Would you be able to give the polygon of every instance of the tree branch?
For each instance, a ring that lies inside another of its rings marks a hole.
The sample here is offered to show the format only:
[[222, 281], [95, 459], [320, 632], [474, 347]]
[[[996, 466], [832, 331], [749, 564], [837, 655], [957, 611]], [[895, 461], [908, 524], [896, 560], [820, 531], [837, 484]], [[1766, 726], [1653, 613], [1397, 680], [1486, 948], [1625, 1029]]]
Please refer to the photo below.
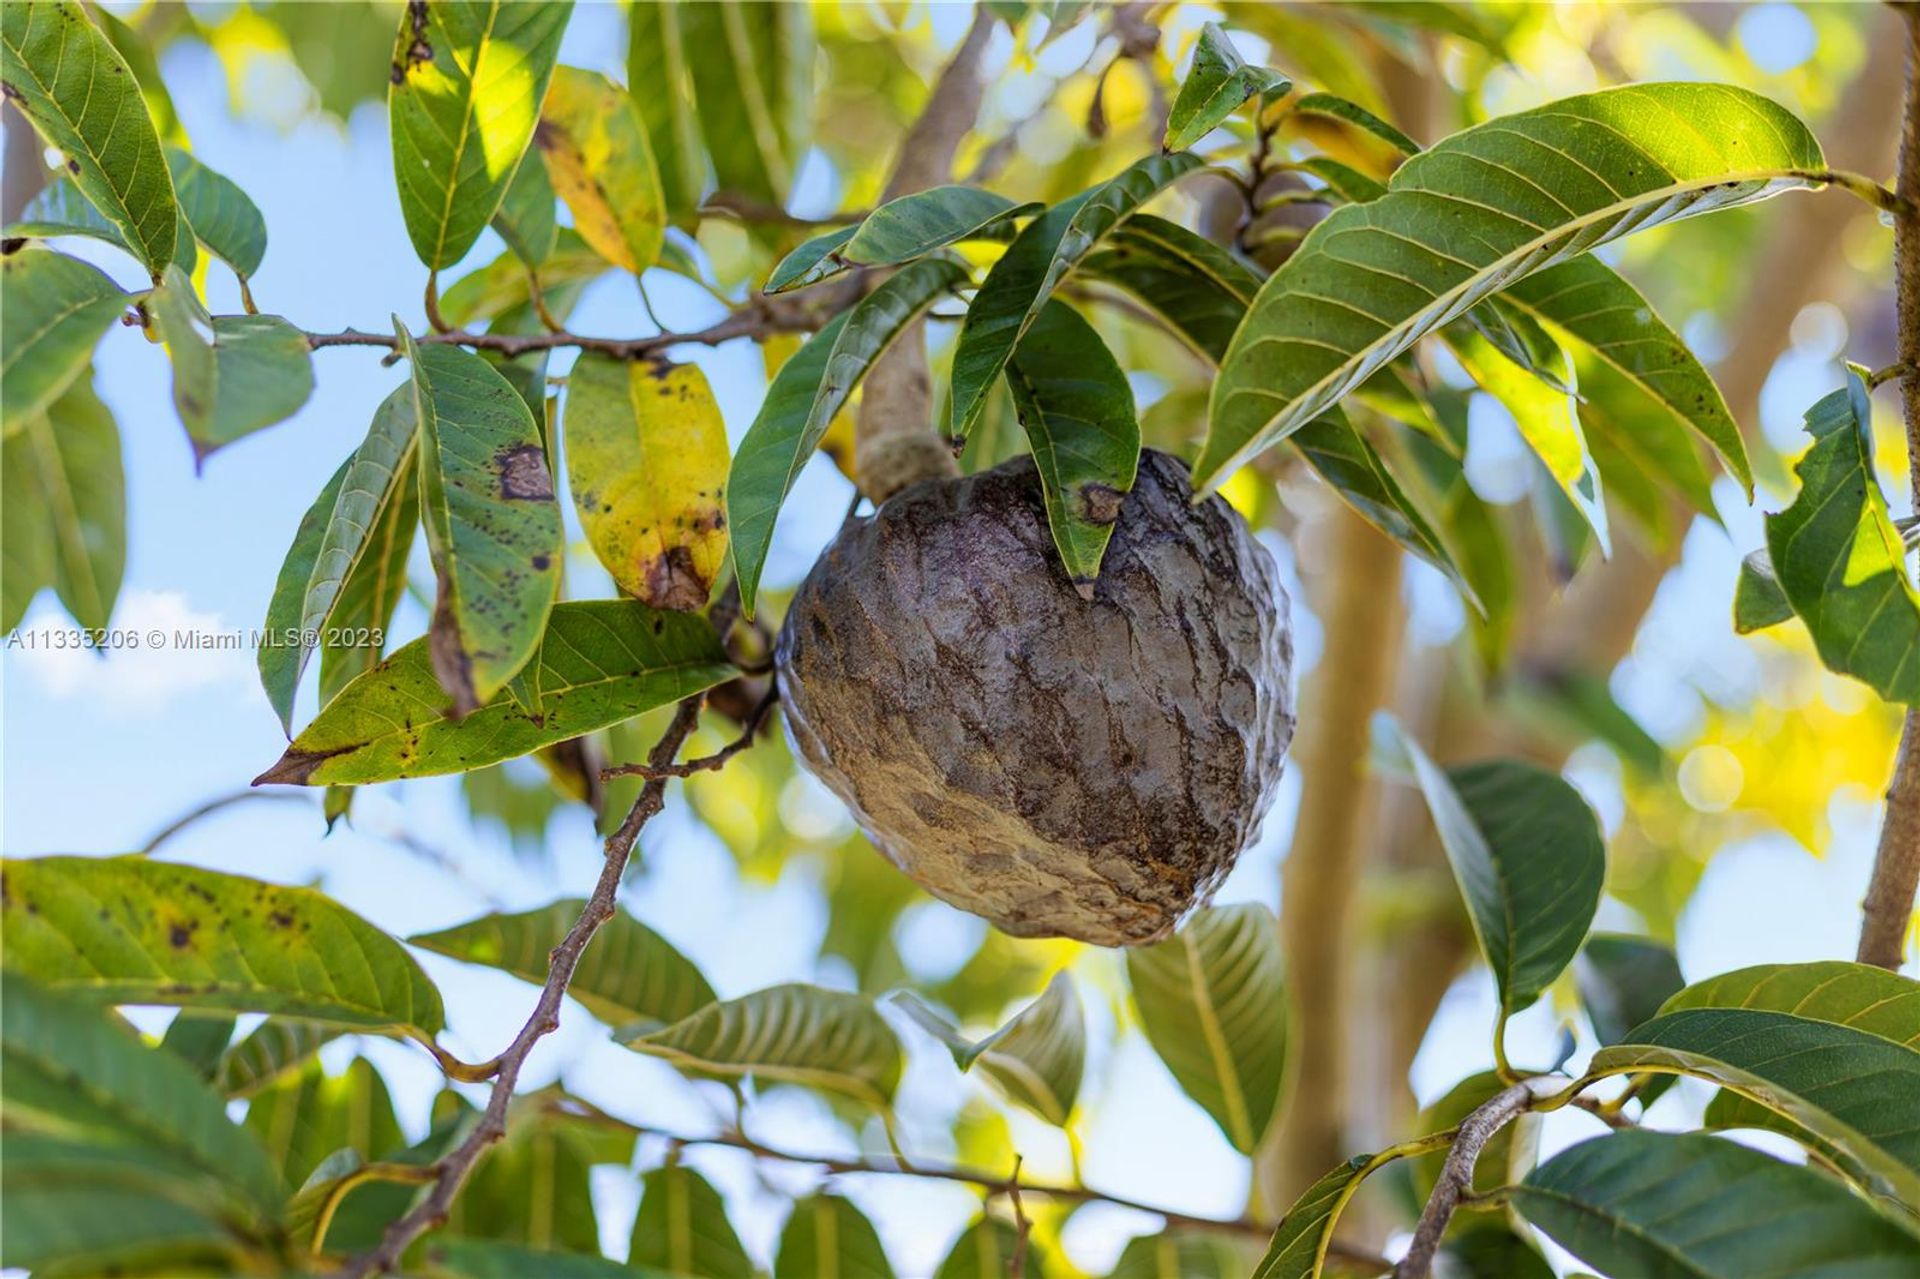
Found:
[[[1907, 710], [1875, 862], [1863, 904], [1863, 921], [1857, 953], [1858, 961], [1896, 970], [1901, 966], [1920, 881], [1920, 709]], [[1907, 78], [1897, 189], [1901, 204], [1895, 216], [1897, 359], [1911, 368], [1920, 366], [1920, 9], [1904, 5], [1899, 11], [1907, 27]], [[1920, 376], [1901, 380], [1901, 397], [1908, 439], [1911, 491], [1920, 503]]]
[[1409, 1250], [1393, 1271], [1391, 1279], [1428, 1279], [1435, 1256], [1452, 1216], [1471, 1187], [1477, 1162], [1486, 1145], [1504, 1126], [1531, 1108], [1541, 1088], [1556, 1082], [1538, 1077], [1509, 1086], [1471, 1113], [1459, 1126], [1439, 1177], [1419, 1219]]
[[706, 771], [718, 771], [730, 760], [753, 744], [779, 698], [777, 682], [769, 681], [767, 690], [752, 710], [739, 735], [715, 753], [683, 763], [657, 764], [653, 762], [609, 765], [599, 771], [602, 780], [631, 775], [649, 779], [684, 778]]
[[[606, 354], [617, 358], [634, 359], [680, 344], [717, 345], [739, 338], [760, 338], [779, 333], [810, 332], [825, 322], [828, 314], [813, 305], [798, 305], [786, 299], [757, 299], [706, 329], [684, 332], [666, 332], [628, 339], [579, 335], [564, 330], [534, 334], [497, 334], [452, 330], [415, 336], [419, 345], [454, 345], [493, 351], [509, 357], [545, 350], [572, 348]], [[380, 347], [392, 352], [398, 349], [394, 335], [351, 328], [335, 333], [306, 333], [310, 349], [347, 346]]]

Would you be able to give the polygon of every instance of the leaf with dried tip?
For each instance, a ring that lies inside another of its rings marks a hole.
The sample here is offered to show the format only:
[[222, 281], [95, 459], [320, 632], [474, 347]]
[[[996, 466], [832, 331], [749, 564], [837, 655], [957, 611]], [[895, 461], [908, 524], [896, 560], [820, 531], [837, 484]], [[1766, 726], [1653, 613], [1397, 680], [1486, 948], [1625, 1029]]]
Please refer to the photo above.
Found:
[[979, 1040], [970, 1040], [945, 1017], [910, 992], [900, 992], [891, 999], [949, 1050], [957, 1067], [965, 1072], [976, 1067], [1006, 1096], [1057, 1127], [1068, 1124], [1082, 1081], [1085, 1052], [1085, 1023], [1081, 1001], [1069, 975], [1057, 972], [1041, 995], [993, 1033]]
[[1610, 1274], [1665, 1279], [1751, 1279], [1757, 1275], [1907, 1275], [1920, 1268], [1920, 1237], [1907, 1222], [1879, 1211], [1838, 1182], [1818, 1172], [1712, 1136], [1630, 1130], [1588, 1140], [1563, 1151], [1537, 1169], [1514, 1192], [1513, 1202], [1526, 1219], [1579, 1259]]
[[497, 0], [441, 0], [408, 5], [402, 13], [394, 47], [388, 101], [395, 179], [408, 234], [422, 262], [434, 271], [451, 265], [466, 254], [494, 216], [529, 144], [572, 8], [571, 0], [534, 4]]
[[4, 939], [0, 943], [7, 967], [34, 977], [53, 991], [100, 1002], [156, 1004], [230, 1011], [278, 1013], [344, 1027], [402, 1033], [428, 1041], [445, 1023], [439, 992], [398, 942], [316, 891], [131, 856], [110, 858], [54, 857], [5, 861]]
[[43, 249], [23, 249], [0, 258], [0, 327], [7, 335], [0, 353], [0, 430], [10, 434], [33, 415], [45, 412], [88, 366], [97, 342], [127, 308], [130, 298], [100, 270], [75, 258]]
[[681, 1165], [668, 1165], [649, 1171], [642, 1176], [640, 1202], [631, 1237], [628, 1266], [672, 1276], [697, 1276], [701, 1279], [753, 1279], [757, 1272], [728, 1219], [725, 1203], [717, 1190], [699, 1172]]
[[[665, 1025], [680, 1021], [715, 1000], [714, 992], [698, 968], [667, 940], [622, 910], [603, 925], [582, 958], [567, 992], [601, 1020], [618, 1029], [640, 1023]], [[492, 966], [539, 985], [546, 979], [550, 953], [559, 946], [587, 904], [582, 900], [563, 900], [539, 909], [513, 914], [491, 914], [445, 930], [409, 937], [410, 944], [463, 961]]]
[[589, 543], [620, 589], [652, 607], [693, 612], [705, 606], [712, 583], [725, 563], [728, 539], [722, 501], [729, 460], [724, 421], [704, 373], [696, 366], [659, 361], [621, 361], [587, 352], [578, 359], [570, 373], [564, 419], [566, 465], [574, 504]]
[[632, 1050], [662, 1059], [693, 1074], [800, 1084], [846, 1094], [884, 1111], [890, 1107], [902, 1071], [902, 1056], [896, 1035], [867, 997], [803, 984], [782, 984], [735, 999], [712, 1003], [672, 1025], [620, 1040]]
[[1818, 186], [1826, 162], [1806, 126], [1778, 106], [1745, 90], [1708, 84], [1647, 84], [1608, 89], [1493, 120], [1449, 137], [1399, 166], [1384, 197], [1336, 210], [1310, 232], [1298, 250], [1263, 287], [1214, 383], [1209, 436], [1195, 470], [1196, 488], [1209, 492], [1255, 454], [1313, 419], [1432, 330], [1527, 276], [1644, 227], [1763, 198], [1789, 186]]
[[401, 352], [411, 363], [414, 412], [419, 432], [420, 503], [438, 586], [429, 635], [434, 670], [458, 717], [487, 704], [536, 653], [558, 592], [564, 548], [562, 523], [541, 431], [514, 386], [478, 356], [449, 345], [417, 346], [396, 320]]
[[0, 540], [5, 565], [0, 571], [0, 630], [16, 626], [40, 587], [51, 585], [75, 621], [90, 630], [108, 627], [122, 579], [127, 550], [124, 478], [119, 429], [110, 411], [93, 391], [90, 375], [81, 375], [54, 403], [5, 436], [0, 471], [5, 528]]
[[1254, 903], [1203, 909], [1169, 940], [1127, 951], [1127, 966], [1135, 1003], [1145, 1035], [1183, 1090], [1214, 1119], [1234, 1149], [1250, 1154], [1259, 1149], [1278, 1111], [1286, 1066], [1289, 1006], [1278, 927], [1269, 909]]
[[555, 72], [534, 137], [555, 190], [574, 215], [575, 227], [584, 240], [606, 260], [637, 274], [653, 266], [660, 256], [667, 216], [659, 176], [645, 126], [631, 95], [603, 75], [563, 66]]
[[1413, 777], [1422, 791], [1500, 993], [1503, 1016], [1526, 1009], [1556, 980], [1578, 951], [1597, 907], [1605, 870], [1605, 853], [1597, 819], [1579, 792], [1558, 775], [1519, 761], [1500, 759], [1442, 771], [1390, 716], [1380, 715], [1374, 721], [1375, 750], [1384, 761]]
[[1846, 385], [1818, 401], [1806, 414], [1806, 429], [1815, 442], [1794, 468], [1803, 485], [1793, 504], [1766, 520], [1769, 558], [1782, 592], [1808, 628], [1823, 663], [1831, 670], [1860, 679], [1889, 701], [1920, 705], [1920, 598], [1906, 564], [1906, 547], [1892, 521], [1875, 469], [1870, 404], [1862, 370], [1849, 365]]
[[1280, 95], [1290, 90], [1291, 81], [1271, 69], [1246, 63], [1220, 26], [1210, 22], [1202, 27], [1189, 70], [1169, 113], [1163, 146], [1166, 151], [1179, 151], [1192, 147], [1249, 99], [1257, 95]]
[[1029, 439], [1040, 480], [1050, 531], [1067, 574], [1083, 598], [1091, 599], [1103, 555], [1137, 471], [1141, 440], [1131, 387], [1124, 372], [1091, 325], [1070, 306], [1050, 299], [1030, 326], [1005, 367], [1016, 413]]
[[795, 1204], [779, 1239], [772, 1279], [894, 1279], [894, 1274], [873, 1224], [848, 1200], [832, 1194], [818, 1194]]
[[331, 700], [257, 783], [324, 785], [373, 782], [469, 771], [610, 726], [715, 685], [737, 674], [703, 618], [657, 612], [631, 601], [564, 602], [553, 608], [534, 658], [538, 707], [525, 707], [504, 689], [488, 703], [458, 721], [446, 712], [429, 653], [430, 639], [415, 640], [357, 678]]
[[74, 0], [35, 0], [0, 6], [0, 77], [7, 95], [45, 141], [65, 154], [74, 181], [95, 207], [119, 232], [157, 281], [177, 252], [179, 215], [166, 161], [136, 79], [119, 53]]

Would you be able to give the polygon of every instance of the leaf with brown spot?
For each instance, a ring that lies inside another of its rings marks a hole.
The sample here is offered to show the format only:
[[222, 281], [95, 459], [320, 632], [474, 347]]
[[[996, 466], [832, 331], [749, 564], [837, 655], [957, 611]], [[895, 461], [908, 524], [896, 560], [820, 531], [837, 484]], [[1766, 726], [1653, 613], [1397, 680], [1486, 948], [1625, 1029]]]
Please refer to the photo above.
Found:
[[621, 361], [587, 353], [572, 368], [564, 420], [567, 467], [575, 508], [594, 552], [622, 590], [653, 607], [692, 612], [705, 606], [711, 585], [725, 562], [728, 535], [721, 502], [729, 461], [724, 422], [705, 376], [697, 366]]
[[403, 327], [397, 327], [403, 354], [411, 361], [414, 410], [419, 432], [420, 503], [439, 588], [429, 633], [434, 670], [460, 716], [488, 703], [536, 653], [559, 588], [563, 530], [538, 426], [522, 397], [498, 371], [475, 355], [447, 345], [416, 346]]
[[660, 255], [667, 213], [647, 129], [631, 96], [604, 75], [564, 66], [554, 73], [534, 136], [555, 190], [574, 215], [575, 227], [588, 244], [609, 261], [638, 274], [652, 266]]
[[7, 898], [0, 906], [0, 961], [61, 995], [105, 1003], [156, 1004], [225, 1011], [276, 1013], [341, 1027], [399, 1034], [429, 1042], [445, 1023], [439, 992], [400, 943], [318, 892], [138, 857], [59, 857], [5, 860]]

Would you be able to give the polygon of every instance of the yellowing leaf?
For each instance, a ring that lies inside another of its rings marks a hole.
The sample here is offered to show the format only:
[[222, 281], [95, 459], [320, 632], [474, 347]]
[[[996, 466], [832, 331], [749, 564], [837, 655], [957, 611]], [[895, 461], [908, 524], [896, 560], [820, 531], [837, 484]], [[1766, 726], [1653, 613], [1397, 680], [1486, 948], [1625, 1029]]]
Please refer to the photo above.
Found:
[[659, 176], [646, 128], [630, 95], [603, 75], [563, 66], [555, 72], [535, 133], [535, 143], [544, 157], [554, 189], [572, 212], [576, 228], [587, 243], [607, 260], [637, 273], [653, 265], [661, 252], [666, 214]]
[[571, 373], [564, 422], [568, 474], [575, 504], [591, 547], [622, 590], [653, 607], [689, 611], [701, 609], [726, 556], [727, 534], [721, 501], [729, 459], [723, 420], [705, 376], [696, 365], [625, 361], [592, 354], [581, 356]]

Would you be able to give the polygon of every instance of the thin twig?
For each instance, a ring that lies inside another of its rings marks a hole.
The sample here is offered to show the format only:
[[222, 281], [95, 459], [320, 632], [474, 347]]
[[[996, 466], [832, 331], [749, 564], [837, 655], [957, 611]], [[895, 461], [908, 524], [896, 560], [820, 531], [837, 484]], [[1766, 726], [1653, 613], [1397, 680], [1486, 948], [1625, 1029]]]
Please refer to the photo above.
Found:
[[1008, 1262], [1007, 1273], [1010, 1279], [1023, 1279], [1030, 1234], [1031, 1224], [1025, 1213], [1021, 1197], [1020, 1173], [1023, 1165], [1023, 1157], [1016, 1153], [1008, 1185], [1008, 1198], [1014, 1217], [1016, 1236], [1013, 1250]]
[[[775, 334], [813, 331], [823, 323], [827, 313], [809, 306], [781, 305], [768, 301], [756, 301], [705, 329], [685, 332], [667, 332], [626, 339], [582, 335], [563, 330], [536, 334], [476, 333], [460, 329], [417, 336], [417, 345], [447, 344], [494, 351], [509, 357], [540, 351], [575, 348], [630, 360], [680, 344], [717, 345], [739, 338], [759, 338]], [[395, 352], [397, 339], [391, 335], [350, 328], [334, 333], [306, 333], [310, 349], [349, 346], [379, 347]]]
[[733, 218], [742, 222], [805, 228], [814, 227], [838, 227], [859, 223], [869, 216], [872, 210], [864, 209], [836, 213], [820, 218], [796, 215], [779, 206], [736, 192], [723, 190], [716, 192], [703, 203], [698, 212], [703, 215], [714, 214]]
[[732, 758], [751, 746], [779, 698], [777, 683], [770, 682], [765, 693], [753, 709], [739, 736], [715, 753], [682, 763], [655, 764], [651, 762], [610, 765], [599, 770], [602, 781], [622, 776], [638, 776], [649, 779], [685, 778], [701, 772], [718, 771]]
[[[697, 1146], [720, 1147], [744, 1151], [759, 1159], [815, 1167], [834, 1175], [904, 1176], [972, 1185], [992, 1196], [1019, 1193], [1069, 1203], [1100, 1203], [1162, 1217], [1169, 1227], [1212, 1231], [1261, 1239], [1271, 1236], [1275, 1224], [1251, 1217], [1217, 1218], [1194, 1215], [1078, 1185], [1039, 1184], [1013, 1176], [999, 1175], [978, 1168], [916, 1161], [910, 1167], [892, 1159], [870, 1157], [850, 1158], [785, 1150], [731, 1129], [705, 1135], [688, 1135], [627, 1122], [575, 1097], [549, 1099], [548, 1106], [636, 1136], [658, 1138], [678, 1147]], [[1329, 1248], [1329, 1255], [1385, 1270], [1391, 1263], [1371, 1251], [1335, 1241]]]
[[1543, 1076], [1510, 1085], [1471, 1113], [1459, 1126], [1437, 1182], [1421, 1214], [1408, 1252], [1393, 1270], [1391, 1279], [1427, 1279], [1447, 1226], [1465, 1194], [1471, 1191], [1476, 1164], [1487, 1143], [1507, 1124], [1531, 1108], [1551, 1080]]
[[264, 791], [251, 789], [225, 794], [204, 802], [185, 813], [153, 834], [134, 855], [148, 856], [181, 832], [205, 818], [246, 801], [254, 800], [292, 802], [311, 808], [311, 802], [306, 795], [285, 791]]
[[[618, 830], [606, 840], [603, 867], [592, 894], [575, 923], [549, 957], [549, 972], [533, 1011], [506, 1051], [496, 1058], [492, 1089], [482, 1118], [461, 1143], [435, 1163], [432, 1189], [420, 1202], [387, 1229], [375, 1249], [349, 1261], [339, 1273], [345, 1279], [361, 1279], [393, 1270], [414, 1239], [446, 1222], [454, 1200], [482, 1156], [505, 1135], [507, 1110], [523, 1065], [538, 1041], [558, 1027], [561, 1002], [584, 950], [602, 924], [615, 913], [615, 897], [640, 829], [664, 807], [665, 780], [651, 780], [645, 785]], [[653, 750], [651, 760], [660, 765], [671, 761], [696, 726], [703, 694], [682, 700], [669, 726]], [[726, 603], [724, 598], [714, 609], [717, 621]]]

